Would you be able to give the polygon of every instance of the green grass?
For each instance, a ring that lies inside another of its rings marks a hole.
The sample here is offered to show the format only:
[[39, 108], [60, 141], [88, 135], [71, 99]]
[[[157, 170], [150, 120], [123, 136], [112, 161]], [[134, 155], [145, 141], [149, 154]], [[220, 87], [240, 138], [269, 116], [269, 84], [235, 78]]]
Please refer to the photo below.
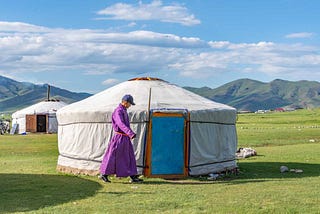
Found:
[[250, 146], [257, 147], [271, 145], [288, 145], [315, 142], [320, 142], [320, 136], [319, 132], [320, 128], [320, 109], [314, 109], [312, 110], [302, 110], [291, 112], [266, 113], [264, 114], [242, 114], [238, 115], [237, 127], [238, 137], [238, 142], [239, 146]]
[[[205, 177], [199, 178], [189, 178], [181, 180], [168, 180], [153, 178], [144, 178], [145, 182], [138, 184], [129, 184], [128, 179], [111, 177], [112, 183], [108, 184], [103, 183], [95, 177], [66, 175], [56, 172], [57, 150], [57, 135], [8, 135], [0, 136], [0, 213], [20, 212], [41, 213], [319, 213], [320, 207], [320, 118], [320, 109], [315, 110], [304, 110], [286, 113], [258, 114], [239, 115], [237, 126], [240, 147], [253, 147], [258, 152], [257, 156], [237, 161], [241, 172], [237, 176], [231, 175], [216, 181], [208, 181]], [[302, 169], [304, 173], [280, 173], [279, 169], [282, 164], [292, 168]]]

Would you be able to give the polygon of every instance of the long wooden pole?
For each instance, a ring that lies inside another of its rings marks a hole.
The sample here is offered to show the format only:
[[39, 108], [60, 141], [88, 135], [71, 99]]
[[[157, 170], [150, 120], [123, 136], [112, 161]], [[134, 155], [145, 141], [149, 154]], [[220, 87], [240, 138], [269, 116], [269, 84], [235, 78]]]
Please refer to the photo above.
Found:
[[47, 101], [50, 101], [50, 85], [48, 83], [47, 88]]
[[148, 120], [147, 133], [146, 148], [145, 167], [144, 174], [146, 177], [150, 176], [151, 172], [150, 166], [151, 162], [151, 115], [150, 111], [151, 105], [151, 88], [149, 89], [148, 108], [147, 112]]
[[150, 114], [151, 102], [151, 88], [149, 88], [149, 92], [148, 105], [148, 113], [147, 111], [148, 115], [148, 121], [150, 124], [150, 120], [151, 116]]

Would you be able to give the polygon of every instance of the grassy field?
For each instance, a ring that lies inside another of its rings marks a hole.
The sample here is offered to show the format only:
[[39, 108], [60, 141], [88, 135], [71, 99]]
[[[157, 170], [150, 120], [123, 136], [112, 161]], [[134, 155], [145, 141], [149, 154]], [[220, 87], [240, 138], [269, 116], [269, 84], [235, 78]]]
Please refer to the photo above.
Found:
[[[57, 147], [57, 135], [32, 134], [28, 135], [8, 135], [0, 136], [0, 213], [20, 212], [41, 213], [320, 213], [320, 109], [315, 110], [301, 110], [293, 112], [262, 114], [244, 114], [238, 115], [237, 127], [239, 147], [252, 147], [258, 152], [258, 156], [238, 160], [240, 171], [239, 176], [231, 175], [216, 181], [209, 181], [204, 178], [190, 178], [182, 180], [168, 180], [152, 178], [144, 178], [145, 182], [140, 184], [129, 184], [128, 179], [111, 178], [112, 183], [108, 184], [103, 183], [95, 177], [66, 175], [57, 173], [55, 169], [58, 154]], [[279, 169], [282, 164], [292, 168], [302, 169], [304, 173], [280, 173]]]

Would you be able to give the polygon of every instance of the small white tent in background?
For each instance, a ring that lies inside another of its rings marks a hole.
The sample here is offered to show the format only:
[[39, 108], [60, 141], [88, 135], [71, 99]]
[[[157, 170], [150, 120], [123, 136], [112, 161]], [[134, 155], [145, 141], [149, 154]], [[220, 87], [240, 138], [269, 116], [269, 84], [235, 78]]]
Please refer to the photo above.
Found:
[[99, 173], [99, 166], [108, 143], [112, 136], [111, 114], [118, 105], [125, 94], [131, 94], [134, 98], [136, 105], [131, 107], [128, 111], [132, 129], [138, 134], [133, 141], [137, 163], [138, 172], [150, 177], [170, 177], [207, 174], [236, 168], [235, 154], [237, 149], [236, 118], [236, 109], [226, 105], [214, 102], [177, 86], [156, 78], [148, 78], [144, 77], [134, 79], [121, 83], [81, 101], [69, 105], [58, 110], [57, 117], [59, 125], [58, 130], [58, 143], [59, 153], [57, 170], [64, 172], [89, 174], [94, 175]]
[[16, 133], [21, 134], [27, 132], [39, 132], [52, 133], [56, 133], [58, 129], [58, 123], [56, 117], [56, 111], [61, 108], [67, 105], [67, 104], [61, 101], [53, 100], [49, 100], [47, 101], [43, 101], [33, 105], [15, 112], [12, 115], [12, 128], [16, 127]]

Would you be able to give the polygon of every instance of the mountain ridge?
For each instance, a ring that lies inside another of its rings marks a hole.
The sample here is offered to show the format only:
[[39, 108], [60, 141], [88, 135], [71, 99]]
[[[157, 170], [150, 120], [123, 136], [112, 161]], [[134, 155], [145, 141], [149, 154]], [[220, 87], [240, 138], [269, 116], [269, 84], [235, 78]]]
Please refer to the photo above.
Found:
[[[26, 82], [19, 82], [15, 80], [6, 77], [0, 76], [0, 113], [11, 113], [18, 110], [23, 108], [48, 99], [48, 84], [43, 84], [39, 85]], [[88, 93], [81, 93], [71, 92], [67, 90], [52, 86], [50, 86], [50, 95], [49, 99], [59, 100], [67, 103], [68, 104], [79, 101], [92, 95]]]
[[[199, 88], [187, 86], [183, 88], [216, 102], [222, 103], [234, 107], [239, 111], [256, 111], [261, 109], [266, 110], [288, 107], [293, 108], [313, 108], [320, 107], [320, 83], [316, 81], [309, 81], [305, 80], [295, 81], [276, 79], [270, 82], [264, 82], [245, 78], [232, 81], [216, 88], [212, 88], [204, 86]], [[1, 76], [0, 77], [0, 113], [11, 113], [15, 111], [47, 99], [48, 84], [37, 85], [27, 82], [20, 82]], [[50, 86], [50, 99], [54, 99], [63, 101], [69, 104], [86, 98], [92, 95], [88, 93], [78, 93], [52, 86]]]
[[186, 89], [212, 100], [232, 106], [239, 110], [256, 111], [262, 109], [266, 110], [286, 107], [295, 108], [314, 108], [320, 106], [320, 83], [316, 81], [309, 81], [305, 80], [295, 81], [291, 81], [276, 79], [268, 83], [265, 83], [260, 81], [248, 79], [238, 79], [213, 89], [206, 87], [198, 88], [184, 87]]

